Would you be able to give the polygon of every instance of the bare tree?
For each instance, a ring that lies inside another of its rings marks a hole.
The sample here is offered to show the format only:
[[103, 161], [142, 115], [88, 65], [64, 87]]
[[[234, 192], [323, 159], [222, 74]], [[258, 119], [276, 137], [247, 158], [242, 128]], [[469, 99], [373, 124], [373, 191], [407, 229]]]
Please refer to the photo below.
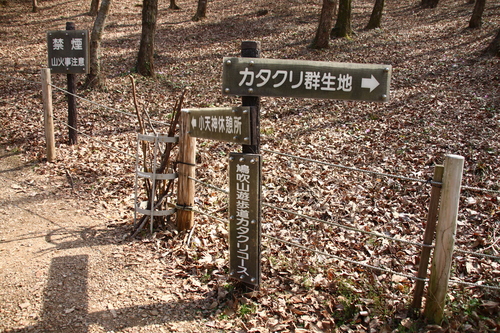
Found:
[[90, 41], [90, 55], [89, 64], [90, 62], [89, 74], [87, 74], [85, 84], [84, 82], [84, 87], [88, 88], [99, 89], [101, 90], [105, 88], [105, 82], [101, 72], [100, 56], [101, 54], [101, 42], [106, 20], [108, 16], [111, 4], [111, 0], [102, 0], [96, 19], [95, 19]]
[[384, 4], [385, 0], [375, 0], [375, 2], [370, 19], [366, 27], [364, 28], [367, 30], [373, 29], [380, 28], [383, 14]]
[[329, 46], [330, 33], [332, 28], [333, 22], [333, 17], [335, 10], [336, 4], [336, 0], [323, 0], [323, 3], [320, 16], [318, 27], [313, 41], [310, 47], [319, 49], [324, 48], [328, 48]]
[[32, 0], [32, 12], [34, 13], [38, 12], [39, 9], [38, 5], [37, 0]]
[[421, 3], [421, 7], [424, 8], [436, 8], [439, 2], [439, 0], [422, 0]]
[[207, 5], [208, 0], [198, 0], [198, 5], [196, 14], [192, 17], [192, 20], [195, 21], [199, 21], [206, 17]]
[[176, 4], [176, 0], [170, 0], [170, 4], [169, 9], [178, 10], [181, 8]]
[[339, 9], [335, 26], [332, 30], [331, 35], [333, 37], [337, 37], [341, 38], [345, 37], [349, 38], [352, 34], [351, 20], [352, 4], [352, 0], [339, 0]]
[[482, 15], [484, 11], [486, 2], [486, 0], [479, 0], [475, 1], [475, 4], [471, 18], [469, 22], [469, 28], [473, 29], [475, 28], [479, 28], [482, 24]]
[[91, 4], [90, 9], [88, 15], [92, 16], [96, 16], [98, 14], [99, 4], [99, 0], [91, 0]]
[[142, 28], [140, 44], [137, 62], [137, 72], [142, 75], [147, 76], [154, 76], [154, 57], [155, 39], [156, 25], [158, 10], [158, 0], [143, 0], [142, 19]]

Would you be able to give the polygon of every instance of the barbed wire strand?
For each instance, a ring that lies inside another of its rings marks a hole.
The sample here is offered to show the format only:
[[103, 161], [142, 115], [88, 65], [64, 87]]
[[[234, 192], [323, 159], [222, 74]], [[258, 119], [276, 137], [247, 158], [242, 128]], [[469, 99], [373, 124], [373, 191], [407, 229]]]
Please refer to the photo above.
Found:
[[[98, 143], [103, 146], [109, 149], [119, 153], [135, 159], [136, 157], [137, 156], [128, 153], [117, 148], [107, 144], [101, 141], [96, 139], [89, 135], [71, 126], [65, 122], [58, 119], [53, 116], [52, 115], [53, 120], [65, 126], [74, 130], [78, 133], [88, 138], [93, 141]], [[23, 109], [26, 111], [35, 113], [39, 114], [43, 116], [45, 114], [41, 111], [27, 109]]]
[[27, 79], [14, 77], [3, 73], [0, 73], [0, 75], [1, 75], [8, 78], [20, 81], [28, 82], [41, 85], [41, 82], [39, 81], [29, 80]]
[[[262, 206], [277, 210], [297, 216], [315, 221], [321, 223], [323, 223], [348, 230], [362, 233], [373, 236], [387, 239], [404, 243], [416, 246], [423, 247], [428, 247], [432, 248], [435, 246], [400, 239], [373, 232], [363, 230], [329, 221], [323, 220], [307, 215], [302, 214], [274, 206], [268, 203], [262, 202]], [[222, 189], [192, 177], [187, 177], [194, 181], [203, 185], [219, 191], [226, 194], [229, 194], [229, 191]]]
[[500, 287], [496, 286], [479, 284], [480, 283], [474, 283], [462, 281], [452, 279], [448, 279], [450, 283], [459, 284], [471, 287], [476, 287], [490, 289], [499, 291], [500, 289]]
[[[375, 175], [383, 177], [393, 178], [403, 180], [423, 183], [438, 184], [442, 184], [439, 182], [431, 181], [403, 176], [377, 172], [376, 171], [361, 169], [354, 167], [346, 166], [307, 158], [284, 153], [274, 151], [266, 149], [260, 149], [263, 151], [274, 154], [296, 159], [303, 160], [309, 162], [344, 169], [364, 173]], [[489, 189], [462, 185], [461, 188], [467, 190], [482, 192], [488, 192], [493, 193], [500, 194], [500, 191], [496, 190]]]
[[[428, 183], [429, 181], [398, 175], [387, 174], [369, 170], [362, 169], [331, 163], [311, 159], [265, 149], [260, 150], [270, 153], [315, 163], [344, 169], [391, 178], [424, 183]], [[84, 100], [97, 106], [134, 117], [138, 117], [135, 114], [124, 111], [103, 105], [78, 95], [69, 92], [52, 84], [49, 85], [63, 92]], [[477, 187], [462, 185], [461, 189], [480, 192], [488, 192], [498, 194], [500, 194], [500, 190], [495, 190]], [[13, 79], [37, 84], [41, 84], [41, 82], [15, 77], [2, 73], [0, 75]], [[169, 126], [171, 124], [152, 120], [153, 123]], [[430, 184], [438, 183], [431, 181]]]
[[315, 222], [324, 223], [333, 226], [345, 229], [352, 231], [359, 232], [364, 234], [395, 241], [412, 245], [420, 247], [425, 247], [434, 248], [434, 246], [416, 242], [401, 239], [388, 236], [374, 232], [367, 231], [352, 227], [333, 222], [316, 218], [311, 216], [298, 213], [285, 209], [274, 206], [263, 202], [262, 205], [272, 209], [274, 209], [290, 214], [300, 217], [315, 221]]
[[213, 185], [207, 183], [192, 177], [188, 176], [188, 179], [190, 179], [196, 182], [197, 183], [201, 184], [205, 186], [213, 189], [226, 194], [229, 194], [229, 191], [227, 190], [222, 189]]
[[401, 276], [405, 277], [409, 279], [421, 281], [426, 282], [429, 280], [420, 278], [410, 275], [394, 271], [387, 268], [372, 265], [364, 263], [349, 259], [344, 258], [317, 250], [304, 246], [300, 244], [284, 240], [270, 235], [262, 232], [262, 236], [282, 243], [316, 253], [317, 254], [321, 255], [342, 261], [372, 269], [384, 272]]
[[477, 256], [484, 257], [493, 259], [500, 260], [500, 256], [491, 255], [478, 252], [474, 252], [463, 250], [458, 249], [454, 249], [454, 252], [462, 253]]
[[[434, 245], [429, 245], [425, 244], [401, 239], [388, 236], [374, 232], [367, 231], [347, 226], [333, 222], [322, 220], [311, 216], [305, 215], [281, 208], [263, 202], [262, 205], [272, 209], [278, 210], [307, 219], [311, 219], [321, 223], [325, 223], [333, 226], [350, 230], [378, 237], [409, 244], [412, 245], [422, 247], [434, 248]], [[192, 177], [187, 177], [190, 179], [200, 184], [226, 194], [229, 194], [229, 191], [218, 187], [208, 183], [202, 181]], [[493, 259], [500, 259], [500, 257], [492, 255], [485, 254], [477, 252], [473, 252], [456, 249], [455, 248], [454, 252], [460, 252], [465, 253], [470, 255], [474, 255], [486, 257]]]
[[[104, 105], [101, 104], [84, 97], [70, 92], [51, 83], [49, 83], [50, 86], [60, 91], [78, 98], [88, 102], [96, 106], [106, 109], [133, 117], [137, 118], [137, 115], [132, 113], [121, 110]], [[41, 84], [41, 82], [39, 82], [22, 78], [18, 78], [14, 77], [1, 73], [0, 74], [2, 76], [21, 81], [33, 83], [37, 84]], [[152, 120], [150, 121], [153, 123], [158, 124], [166, 126], [170, 126], [170, 124], [169, 123]]]
[[227, 220], [222, 219], [216, 216], [209, 214], [211, 213], [206, 213], [196, 209], [193, 209], [192, 211], [208, 217], [218, 221], [225, 224], [227, 223]]
[[428, 180], [414, 178], [398, 175], [383, 173], [378, 172], [369, 170], [361, 169], [354, 167], [347, 166], [321, 161], [303, 157], [293, 155], [285, 153], [278, 152], [266, 149], [260, 149], [263, 151], [274, 154], [279, 155], [286, 157], [297, 159], [318, 164], [339, 168], [353, 171], [365, 173], [379, 176], [398, 179], [416, 182], [427, 183]]
[[[392, 270], [378, 266], [374, 266], [356, 261], [340, 257], [330, 254], [326, 253], [295, 243], [284, 240], [270, 235], [262, 232], [262, 236], [267, 238], [309, 251], [317, 254], [322, 255], [353, 264], [380, 271], [385, 272], [391, 274], [402, 276], [409, 279], [419, 281], [428, 282], [430, 279], [424, 279], [402, 273], [396, 272]], [[488, 288], [486, 289], [500, 290], [500, 287], [475, 283], [468, 282], [451, 279], [448, 281], [451, 283], [465, 285], [471, 287]], [[206, 213], [199, 210], [192, 210], [195, 212], [213, 219], [225, 224], [227, 223], [227, 220], [222, 219], [209, 213]]]
[[488, 189], [484, 188], [474, 187], [463, 185], [462, 184], [461, 189], [474, 191], [479, 192], [488, 192], [498, 194], [500, 194], [500, 191], [496, 190]]
[[[52, 84], [50, 84], [52, 87], [60, 91], [78, 98], [88, 102], [102, 108], [106, 109], [119, 113], [127, 115], [133, 117], [137, 118], [137, 115], [129, 112], [124, 111], [114, 108], [103, 105], [81, 96], [70, 92], [62, 88], [56, 86]], [[170, 124], [168, 123], [152, 120], [150, 121], [153, 123], [158, 124], [166, 126], [170, 126]]]
[[54, 120], [74, 130], [78, 133], [103, 146], [114, 151], [125, 155], [132, 158], [136, 159], [136, 156], [128, 153], [112, 146], [105, 143], [101, 141], [96, 139], [89, 135], [85, 133], [80, 131], [64, 122], [54, 118]]

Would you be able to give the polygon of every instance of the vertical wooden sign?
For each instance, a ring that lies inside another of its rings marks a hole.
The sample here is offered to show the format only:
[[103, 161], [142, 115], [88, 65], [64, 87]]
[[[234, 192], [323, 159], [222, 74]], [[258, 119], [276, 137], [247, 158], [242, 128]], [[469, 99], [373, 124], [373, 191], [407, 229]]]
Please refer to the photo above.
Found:
[[229, 236], [230, 258], [230, 276], [245, 283], [257, 286], [260, 284], [261, 267], [260, 248], [261, 233], [260, 212], [261, 186], [261, 157], [257, 154], [253, 154], [231, 153], [229, 160], [229, 184], [230, 188], [229, 201]]

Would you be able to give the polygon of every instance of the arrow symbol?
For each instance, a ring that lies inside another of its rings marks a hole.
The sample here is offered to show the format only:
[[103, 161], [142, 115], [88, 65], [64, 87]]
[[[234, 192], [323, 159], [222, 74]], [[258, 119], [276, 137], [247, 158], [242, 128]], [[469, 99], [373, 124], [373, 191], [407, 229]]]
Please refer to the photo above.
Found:
[[197, 124], [196, 118], [193, 118], [191, 121], [191, 127], [194, 128], [198, 125]]
[[377, 87], [380, 85], [379, 83], [373, 75], [371, 75], [371, 78], [362, 78], [361, 88], [369, 88], [371, 93], [376, 87]]

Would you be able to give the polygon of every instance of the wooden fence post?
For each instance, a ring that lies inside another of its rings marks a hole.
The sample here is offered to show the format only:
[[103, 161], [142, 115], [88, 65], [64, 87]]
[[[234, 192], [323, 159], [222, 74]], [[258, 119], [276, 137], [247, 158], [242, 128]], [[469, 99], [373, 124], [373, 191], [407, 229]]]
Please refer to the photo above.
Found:
[[44, 118], [44, 123], [46, 143], [46, 149], [47, 161], [51, 162], [55, 161], [56, 157], [55, 142], [54, 134], [53, 111], [52, 96], [51, 77], [51, 73], [50, 68], [42, 68], [41, 71], [42, 95], [43, 102]]
[[190, 126], [189, 121], [189, 114], [183, 110], [180, 116], [179, 147], [178, 172], [178, 183], [177, 206], [176, 220], [178, 231], [190, 230], [193, 226], [194, 215], [192, 209], [194, 202], [194, 181], [189, 177], [194, 178], [195, 174], [196, 139], [189, 135]]
[[[441, 190], [442, 186], [441, 184], [435, 184], [442, 182], [444, 167], [441, 165], [436, 165], [434, 171], [429, 208], [426, 226], [423, 239], [423, 244], [431, 246], [433, 242], [438, 214]], [[425, 284], [423, 280], [417, 280], [415, 285], [413, 302], [410, 307], [410, 314], [413, 318], [417, 311], [420, 311], [422, 298]], [[424, 280], [427, 277], [428, 266], [431, 252], [431, 247], [423, 246], [421, 252], [419, 266], [417, 277]]]
[[445, 300], [447, 292], [452, 261], [452, 257], [455, 239], [460, 193], [464, 161], [463, 156], [453, 155], [446, 155], [445, 157], [442, 187], [441, 205], [436, 232], [436, 241], [432, 263], [431, 275], [429, 285], [427, 296], [427, 300], [424, 315], [429, 321], [440, 324], [444, 315]]

